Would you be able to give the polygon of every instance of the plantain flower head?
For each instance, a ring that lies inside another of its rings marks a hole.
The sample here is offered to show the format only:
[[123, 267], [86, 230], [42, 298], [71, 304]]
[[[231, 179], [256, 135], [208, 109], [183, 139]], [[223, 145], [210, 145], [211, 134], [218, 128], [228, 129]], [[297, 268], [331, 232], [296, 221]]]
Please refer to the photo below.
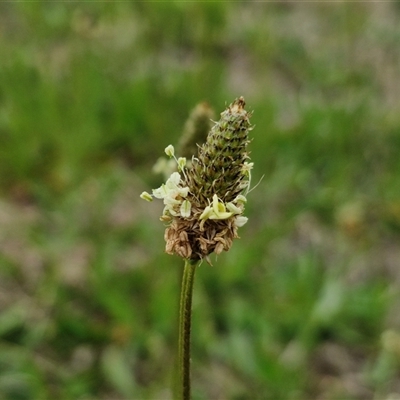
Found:
[[174, 146], [170, 145], [164, 151], [169, 157], [174, 158], [178, 166], [178, 172], [173, 172], [164, 184], [159, 188], [153, 190], [152, 195], [144, 191], [141, 196], [144, 200], [151, 201], [154, 197], [163, 200], [165, 206], [160, 219], [168, 224], [165, 232], [166, 248], [167, 254], [176, 254], [186, 259], [194, 260], [207, 259], [209, 254], [214, 253], [219, 254], [230, 249], [234, 238], [238, 238], [238, 228], [242, 226], [248, 221], [243, 214], [250, 183], [253, 163], [249, 162], [249, 157], [247, 149], [249, 142], [248, 133], [253, 129], [249, 120], [251, 116], [244, 108], [246, 103], [241, 96], [233, 102], [221, 115], [220, 121], [216, 122], [209, 132], [205, 143], [198, 147], [198, 154], [192, 157], [191, 162], [187, 163], [184, 157], [176, 158]]

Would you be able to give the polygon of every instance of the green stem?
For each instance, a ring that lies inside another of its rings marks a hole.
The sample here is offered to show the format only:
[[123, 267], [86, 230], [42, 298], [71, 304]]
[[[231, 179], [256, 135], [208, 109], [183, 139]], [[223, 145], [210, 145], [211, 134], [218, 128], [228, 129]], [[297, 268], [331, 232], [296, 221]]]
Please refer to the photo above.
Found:
[[192, 302], [193, 286], [195, 272], [198, 261], [185, 260], [182, 282], [180, 303], [179, 324], [179, 374], [179, 388], [180, 398], [183, 400], [189, 400], [191, 395], [190, 372], [190, 345], [191, 323]]

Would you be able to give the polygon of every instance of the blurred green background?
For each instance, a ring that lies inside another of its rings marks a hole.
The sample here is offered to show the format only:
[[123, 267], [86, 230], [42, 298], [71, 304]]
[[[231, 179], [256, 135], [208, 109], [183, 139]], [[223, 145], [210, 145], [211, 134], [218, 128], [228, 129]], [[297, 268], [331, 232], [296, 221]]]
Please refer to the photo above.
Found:
[[161, 202], [144, 203], [138, 195], [160, 185], [163, 178], [152, 173], [152, 167], [167, 145], [177, 143], [190, 110], [200, 101], [206, 101], [219, 113], [240, 94], [246, 98], [247, 108], [254, 111], [251, 149], [255, 183], [264, 175], [260, 184], [248, 197], [247, 215], [249, 219], [231, 250], [199, 268], [195, 283], [192, 346], [193, 399], [350, 400], [400, 399], [400, 2], [311, 3], [295, 2], [170, 2], [2, 2], [0, 11], [0, 398], [13, 400], [46, 399], [172, 399], [181, 259], [164, 254], [163, 225], [158, 219], [163, 207]]

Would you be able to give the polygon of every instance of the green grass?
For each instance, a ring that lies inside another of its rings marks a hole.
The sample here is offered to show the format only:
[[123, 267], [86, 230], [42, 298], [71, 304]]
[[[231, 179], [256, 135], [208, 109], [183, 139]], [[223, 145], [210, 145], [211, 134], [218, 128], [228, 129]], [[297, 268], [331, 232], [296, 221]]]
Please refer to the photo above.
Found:
[[170, 399], [176, 365], [179, 286], [183, 262], [164, 253], [163, 226], [158, 219], [163, 205], [143, 202], [138, 195], [162, 182], [150, 169], [168, 144], [176, 144], [190, 110], [200, 101], [208, 101], [218, 113], [236, 97], [244, 95], [249, 109], [254, 109], [251, 155], [255, 163], [253, 183], [264, 177], [248, 198], [246, 210], [249, 221], [230, 251], [219, 256], [212, 268], [205, 263], [197, 270], [193, 305], [192, 360], [193, 399], [243, 399], [300, 400], [317, 398], [333, 400], [384, 399], [400, 390], [399, 316], [400, 150], [399, 84], [400, 80], [400, 10], [397, 3], [350, 3], [346, 4], [183, 2], [159, 3], [2, 3], [0, 14], [0, 398], [10, 400], [51, 399]]

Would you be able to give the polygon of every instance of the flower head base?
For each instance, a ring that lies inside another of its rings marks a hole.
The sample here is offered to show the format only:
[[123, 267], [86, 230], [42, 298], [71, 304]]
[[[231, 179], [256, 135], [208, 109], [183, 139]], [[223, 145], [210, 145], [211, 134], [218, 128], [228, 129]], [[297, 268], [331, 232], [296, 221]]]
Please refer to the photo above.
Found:
[[155, 197], [163, 200], [165, 206], [161, 220], [168, 223], [164, 236], [166, 241], [166, 252], [170, 254], [177, 254], [185, 259], [197, 260], [208, 257], [212, 252], [219, 254], [230, 249], [234, 238], [238, 238], [237, 230], [247, 222], [247, 218], [243, 214], [250, 182], [253, 163], [248, 162], [247, 146], [249, 142], [248, 133], [252, 128], [249, 121], [250, 115], [244, 108], [245, 103], [242, 97], [235, 100], [221, 115], [221, 119], [212, 128], [207, 137], [206, 143], [198, 147], [198, 157], [193, 156], [189, 168], [186, 163], [186, 158], [176, 158], [174, 148], [170, 144], [164, 151], [169, 157], [173, 157], [178, 165], [178, 172], [173, 172], [166, 182], [157, 189], [153, 190], [153, 195], [145, 192], [140, 196], [149, 202]]

